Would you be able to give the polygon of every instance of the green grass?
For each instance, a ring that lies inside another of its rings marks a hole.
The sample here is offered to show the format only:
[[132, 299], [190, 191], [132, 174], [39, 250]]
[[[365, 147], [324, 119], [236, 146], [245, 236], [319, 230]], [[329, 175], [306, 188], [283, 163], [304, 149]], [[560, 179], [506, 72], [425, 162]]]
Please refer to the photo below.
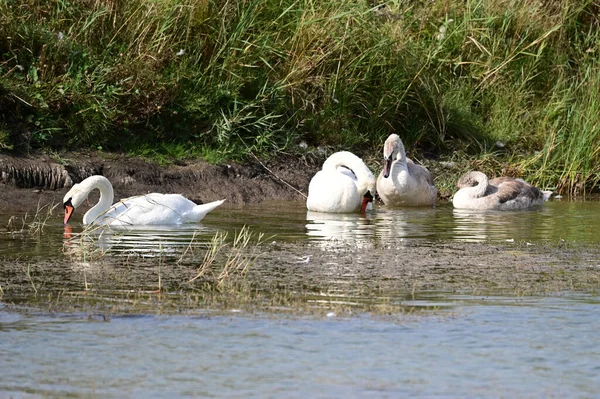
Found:
[[452, 157], [457, 150], [477, 159], [494, 155], [497, 165], [513, 162], [508, 169], [537, 184], [555, 187], [562, 192], [579, 193], [596, 186], [600, 179], [598, 79], [600, 52], [600, 3], [596, 1], [529, 2], [524, 0], [420, 2], [385, 1], [383, 9], [366, 0], [316, 2], [309, 0], [224, 1], [170, 0], [141, 1], [0, 0], [0, 150], [26, 151], [32, 148], [87, 148], [126, 151], [167, 162], [178, 158], [203, 156], [213, 162], [245, 159], [253, 154], [264, 157], [295, 149], [300, 141], [354, 151], [361, 155], [377, 152], [388, 133], [399, 133], [410, 151], [425, 157]]
[[544, 148], [535, 156], [525, 161], [524, 166], [536, 179], [548, 185], [555, 184], [558, 191], [569, 191], [575, 194], [585, 194], [587, 186], [597, 186], [600, 181], [600, 127], [598, 111], [600, 104], [600, 65], [596, 62], [585, 69], [585, 79], [581, 80], [575, 78], [563, 77], [556, 83], [560, 88], [552, 99], [546, 111], [543, 115], [542, 126], [547, 133]]

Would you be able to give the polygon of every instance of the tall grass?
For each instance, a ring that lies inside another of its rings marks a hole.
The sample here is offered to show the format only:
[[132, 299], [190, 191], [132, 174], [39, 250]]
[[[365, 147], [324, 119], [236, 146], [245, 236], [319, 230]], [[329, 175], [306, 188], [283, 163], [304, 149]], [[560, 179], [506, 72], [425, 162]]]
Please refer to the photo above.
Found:
[[600, 108], [600, 65], [596, 62], [592, 65], [585, 66], [585, 79], [581, 80], [577, 77], [561, 76], [557, 83], [557, 89], [544, 113], [541, 126], [546, 133], [546, 141], [543, 149], [531, 158], [523, 162], [523, 166], [528, 170], [535, 180], [539, 181], [546, 185], [555, 185], [558, 192], [569, 192], [576, 195], [586, 193], [586, 189], [597, 186], [600, 181], [600, 121], [598, 112]]
[[[377, 151], [388, 133], [399, 132], [410, 150], [427, 155], [446, 155], [458, 150], [485, 155], [500, 140], [506, 159], [522, 159], [515, 169], [535, 182], [574, 192], [597, 183], [598, 102], [593, 100], [599, 56], [600, 4], [597, 0], [573, 1], [478, 0], [433, 2], [368, 1], [256, 0], [168, 0], [0, 1], [0, 125], [1, 148], [73, 147], [140, 150], [150, 153], [200, 154], [215, 161], [255, 155], [275, 154], [304, 139], [309, 145], [326, 145], [362, 152]], [[592, 148], [589, 152], [576, 150], [577, 146]]]

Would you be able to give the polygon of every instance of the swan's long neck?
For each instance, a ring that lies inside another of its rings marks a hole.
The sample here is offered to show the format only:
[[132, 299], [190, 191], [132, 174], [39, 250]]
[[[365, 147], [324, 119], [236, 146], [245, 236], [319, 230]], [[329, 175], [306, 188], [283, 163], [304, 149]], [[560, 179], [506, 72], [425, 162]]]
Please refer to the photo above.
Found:
[[[81, 187], [81, 190], [86, 193], [86, 196], [95, 189], [99, 189], [100, 193], [100, 197], [98, 203], [86, 212], [83, 218], [83, 224], [86, 225], [92, 223], [97, 217], [108, 209], [109, 209], [113, 202], [114, 196], [114, 192], [111, 184], [109, 180], [102, 176], [93, 176], [95, 177], [85, 181], [85, 185]], [[80, 183], [84, 185], [84, 182]]]
[[[407, 178], [402, 176], [402, 171], [407, 171], [407, 160], [404, 146], [398, 135], [394, 134], [389, 136], [384, 145], [383, 155], [384, 159], [383, 177], [386, 178], [393, 174], [395, 179], [400, 180]], [[393, 168], [397, 171], [392, 172]], [[401, 180], [400, 183], [404, 183]]]
[[474, 181], [478, 183], [476, 186], [471, 187], [471, 193], [474, 198], [479, 198], [484, 197], [489, 185], [489, 180], [487, 176], [483, 173], [479, 172], [471, 172], [470, 178]]
[[407, 160], [406, 155], [405, 148], [402, 142], [403, 141], [398, 141], [396, 150], [396, 156], [395, 158], [396, 162], [406, 168]]
[[[357, 178], [357, 186], [361, 195], [365, 194], [367, 190], [374, 191], [374, 177], [368, 168], [360, 158], [349, 152], [343, 151], [334, 154], [325, 161], [323, 165], [323, 170], [337, 170], [338, 167], [342, 166], [351, 170]], [[370, 193], [374, 196], [374, 192]]]

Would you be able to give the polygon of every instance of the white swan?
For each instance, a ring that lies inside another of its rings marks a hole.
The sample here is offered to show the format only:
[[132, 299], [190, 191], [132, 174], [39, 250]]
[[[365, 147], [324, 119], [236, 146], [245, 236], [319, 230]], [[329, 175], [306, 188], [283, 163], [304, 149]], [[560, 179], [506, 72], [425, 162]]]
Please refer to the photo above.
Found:
[[397, 134], [391, 134], [385, 142], [383, 150], [384, 162], [384, 167], [377, 180], [377, 192], [386, 205], [399, 206], [430, 206], [435, 204], [437, 197], [437, 191], [430, 173], [425, 167], [415, 164], [413, 161], [406, 157], [405, 148], [400, 138]]
[[509, 177], [501, 177], [490, 180], [483, 172], [473, 171], [465, 174], [460, 178], [457, 184], [459, 189], [455, 194], [452, 201], [455, 208], [464, 209], [497, 210], [523, 209], [536, 205], [542, 205], [551, 195], [552, 191], [543, 191], [533, 186], [521, 179], [517, 179]]
[[64, 223], [67, 224], [73, 212], [77, 208], [85, 201], [92, 190], [99, 189], [100, 193], [100, 198], [97, 204], [85, 213], [83, 220], [83, 225], [94, 224], [117, 226], [142, 225], [163, 225], [187, 223], [200, 221], [208, 213], [226, 200], [222, 200], [199, 205], [178, 194], [168, 194], [152, 193], [123, 199], [113, 205], [114, 192], [110, 182], [105, 176], [95, 175], [85, 179], [80, 183], [76, 184], [68, 191], [63, 200], [65, 212]]
[[324, 163], [321, 171], [317, 172], [310, 181], [306, 205], [309, 211], [337, 213], [346, 213], [358, 211], [364, 212], [368, 207], [372, 206], [373, 195], [375, 194], [375, 179], [372, 173], [360, 158], [350, 152], [342, 151], [332, 154]]

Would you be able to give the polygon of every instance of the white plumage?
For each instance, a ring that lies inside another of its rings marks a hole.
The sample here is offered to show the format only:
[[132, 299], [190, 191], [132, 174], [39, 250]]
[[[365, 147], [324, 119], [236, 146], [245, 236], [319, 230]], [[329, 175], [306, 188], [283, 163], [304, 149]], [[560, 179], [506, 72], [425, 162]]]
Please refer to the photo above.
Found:
[[197, 222], [203, 219], [206, 214], [222, 204], [225, 200], [220, 200], [205, 204], [198, 205], [179, 194], [169, 194], [153, 193], [136, 196], [124, 199], [112, 204], [114, 196], [113, 188], [109, 180], [103, 176], [95, 175], [87, 178], [80, 183], [74, 185], [64, 197], [63, 201], [65, 210], [65, 225], [69, 220], [74, 210], [80, 206], [94, 189], [100, 189], [100, 198], [97, 204], [86, 213], [83, 218], [83, 224], [104, 224], [114, 226], [145, 225], [170, 225]]
[[435, 204], [437, 197], [437, 190], [434, 185], [430, 172], [424, 167], [416, 164], [406, 156], [405, 149], [400, 137], [395, 133], [389, 136], [384, 145], [383, 153], [384, 157], [384, 167], [377, 180], [377, 191], [381, 199], [386, 205], [397, 206], [431, 206]]
[[359, 157], [347, 151], [341, 151], [331, 155], [324, 163], [321, 171], [317, 172], [310, 182], [308, 191], [307, 206], [308, 210], [317, 212], [346, 213], [359, 211], [363, 212], [372, 205], [372, 200], [375, 193], [375, 178], [369, 169]]

